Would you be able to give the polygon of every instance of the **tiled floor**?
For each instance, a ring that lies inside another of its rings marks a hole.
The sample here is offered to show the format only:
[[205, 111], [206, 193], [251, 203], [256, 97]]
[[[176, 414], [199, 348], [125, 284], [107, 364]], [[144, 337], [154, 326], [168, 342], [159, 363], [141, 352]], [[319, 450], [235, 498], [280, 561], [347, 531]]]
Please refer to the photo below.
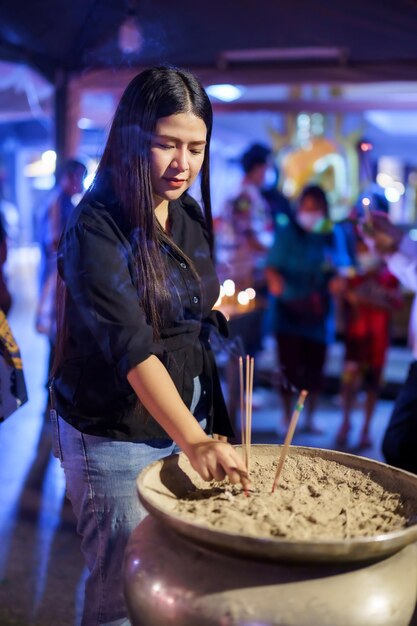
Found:
[[[78, 624], [83, 582], [83, 565], [80, 553], [80, 541], [76, 534], [72, 512], [64, 496], [64, 480], [58, 461], [50, 454], [49, 430], [42, 417], [47, 393], [44, 388], [47, 347], [45, 339], [34, 331], [34, 307], [36, 299], [36, 250], [28, 256], [27, 251], [14, 253], [10, 266], [10, 282], [14, 295], [14, 304], [9, 320], [22, 353], [30, 401], [0, 426], [0, 626], [12, 625], [21, 626], [71, 626]], [[282, 443], [283, 437], [279, 399], [274, 389], [259, 386], [254, 392], [253, 439], [255, 443]], [[321, 435], [309, 435], [302, 432], [302, 423], [296, 433], [293, 444], [332, 448], [340, 421], [340, 408], [337, 394], [322, 397], [317, 416], [317, 425], [323, 430]], [[378, 404], [372, 427], [373, 447], [363, 452], [368, 457], [381, 460], [380, 443], [392, 406], [392, 400], [381, 400]], [[391, 352], [388, 377], [401, 379], [405, 373], [409, 356], [406, 350]], [[331, 351], [327, 367], [330, 374], [337, 375], [341, 356], [340, 348], [336, 346]], [[354, 452], [361, 420], [361, 411], [359, 406], [353, 417], [353, 425], [349, 449]], [[269, 343], [259, 362], [266, 369], [275, 367], [273, 346]]]

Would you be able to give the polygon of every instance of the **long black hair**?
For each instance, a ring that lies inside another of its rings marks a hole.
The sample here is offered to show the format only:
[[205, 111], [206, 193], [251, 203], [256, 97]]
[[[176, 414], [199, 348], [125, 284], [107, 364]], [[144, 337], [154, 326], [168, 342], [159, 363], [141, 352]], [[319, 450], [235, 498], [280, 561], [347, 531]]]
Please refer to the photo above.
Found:
[[107, 142], [95, 178], [95, 185], [104, 184], [110, 172], [112, 188], [132, 229], [137, 229], [140, 236], [140, 249], [137, 258], [140, 283], [147, 286], [143, 294], [144, 307], [156, 334], [161, 322], [160, 315], [164, 308], [163, 304], [169, 297], [164, 267], [161, 261], [161, 243], [168, 238], [156, 218], [153, 207], [153, 195], [150, 172], [150, 152], [152, 138], [158, 119], [176, 114], [189, 112], [202, 119], [207, 127], [206, 147], [201, 172], [200, 185], [206, 222], [212, 246], [212, 221], [209, 173], [209, 147], [212, 129], [212, 107], [209, 99], [199, 80], [188, 71], [172, 67], [158, 66], [143, 71], [130, 82], [123, 94], [114, 116]]
[[[213, 119], [211, 103], [199, 80], [191, 73], [183, 69], [169, 66], [157, 66], [142, 71], [126, 87], [115, 112], [105, 147], [92, 185], [85, 195], [85, 202], [105, 188], [110, 191], [119, 204], [131, 232], [137, 233], [138, 239], [136, 259], [140, 285], [147, 286], [143, 291], [143, 307], [156, 337], [158, 337], [164, 310], [170, 296], [166, 272], [161, 252], [164, 243], [176, 247], [156, 218], [153, 206], [153, 193], [150, 171], [150, 158], [152, 138], [158, 119], [180, 113], [191, 113], [203, 120], [207, 129], [205, 152], [200, 175], [201, 196], [211, 252], [213, 248], [213, 231], [210, 192], [209, 163], [209, 151]], [[63, 345], [65, 333], [65, 295], [58, 300], [58, 344]], [[57, 361], [63, 351], [57, 346]]]
[[157, 221], [154, 214], [150, 170], [150, 152], [152, 136], [158, 119], [176, 114], [190, 112], [203, 120], [207, 128], [207, 144], [201, 171], [201, 192], [207, 224], [211, 228], [212, 224], [209, 182], [209, 150], [212, 128], [212, 109], [210, 101], [200, 82], [192, 73], [175, 67], [158, 66], [146, 70], [137, 75], [125, 89], [115, 113], [107, 141], [95, 178], [95, 185], [104, 182], [110, 171], [114, 191], [133, 227], [144, 227], [144, 232], [151, 241]]

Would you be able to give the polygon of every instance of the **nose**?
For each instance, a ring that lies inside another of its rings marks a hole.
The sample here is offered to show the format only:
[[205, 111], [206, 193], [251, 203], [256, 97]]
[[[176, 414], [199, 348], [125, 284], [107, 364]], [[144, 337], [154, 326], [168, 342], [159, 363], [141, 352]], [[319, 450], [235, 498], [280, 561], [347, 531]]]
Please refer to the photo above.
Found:
[[178, 170], [183, 172], [189, 169], [187, 154], [185, 147], [181, 148], [178, 148], [175, 153], [174, 157], [171, 163], [171, 166]]

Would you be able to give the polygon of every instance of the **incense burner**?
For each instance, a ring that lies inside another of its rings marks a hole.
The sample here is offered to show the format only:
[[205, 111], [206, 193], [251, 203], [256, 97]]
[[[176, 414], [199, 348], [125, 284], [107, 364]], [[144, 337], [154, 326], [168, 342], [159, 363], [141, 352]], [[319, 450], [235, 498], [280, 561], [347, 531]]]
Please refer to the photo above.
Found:
[[[141, 500], [151, 514], [138, 527], [132, 535], [126, 552], [125, 569], [125, 594], [133, 626], [279, 626], [409, 626], [417, 623], [412, 617], [417, 595], [417, 526], [413, 524], [395, 532], [377, 536], [335, 541], [288, 541], [278, 538], [269, 539], [218, 532], [202, 524], [193, 524], [174, 515], [172, 504], [196, 478], [183, 454], [157, 462], [145, 469], [138, 478], [138, 489]], [[376, 473], [390, 484], [394, 481], [399, 491], [406, 498], [417, 498], [417, 476], [356, 456], [321, 449], [299, 448], [303, 454], [334, 459], [349, 466]], [[279, 446], [252, 446], [252, 459], [261, 454], [276, 453]]]

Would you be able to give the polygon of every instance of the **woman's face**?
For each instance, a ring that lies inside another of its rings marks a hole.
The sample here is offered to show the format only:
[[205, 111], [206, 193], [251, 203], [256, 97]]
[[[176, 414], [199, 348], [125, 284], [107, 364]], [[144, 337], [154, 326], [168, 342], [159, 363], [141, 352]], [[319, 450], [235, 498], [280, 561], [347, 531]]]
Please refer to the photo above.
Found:
[[199, 173], [204, 159], [207, 135], [207, 128], [204, 121], [192, 113], [181, 113], [161, 118], [157, 122], [152, 140], [150, 164], [151, 168], [151, 179], [154, 196], [158, 199], [169, 201], [177, 199], [192, 185]]

